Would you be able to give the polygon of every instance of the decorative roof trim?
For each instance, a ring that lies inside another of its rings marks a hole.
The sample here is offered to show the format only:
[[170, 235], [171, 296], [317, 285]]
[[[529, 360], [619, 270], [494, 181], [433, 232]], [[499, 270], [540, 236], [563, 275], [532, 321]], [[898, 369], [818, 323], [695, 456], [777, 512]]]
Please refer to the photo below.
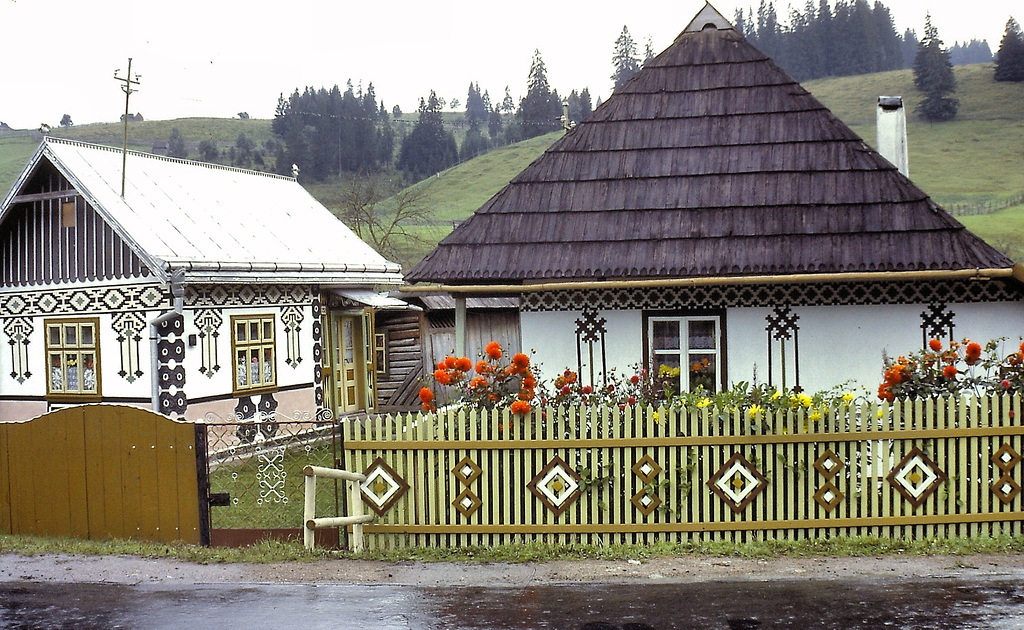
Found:
[[737, 276], [622, 280], [549, 282], [532, 284], [466, 285], [432, 284], [407, 286], [402, 289], [404, 293], [496, 294], [519, 294], [562, 290], [673, 287], [752, 284], [778, 284], [874, 281], [980, 279], [1012, 278], [1024, 284], [1024, 267], [1018, 264], [1009, 268], [952, 270], [937, 270], [894, 272], [795, 274], [764, 276]]

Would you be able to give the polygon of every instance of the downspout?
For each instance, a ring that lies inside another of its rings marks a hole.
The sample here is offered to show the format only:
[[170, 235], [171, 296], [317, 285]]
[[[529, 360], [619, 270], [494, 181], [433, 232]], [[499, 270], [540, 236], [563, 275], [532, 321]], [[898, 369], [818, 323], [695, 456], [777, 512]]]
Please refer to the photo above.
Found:
[[159, 376], [159, 359], [158, 355], [159, 327], [183, 312], [183, 303], [185, 271], [181, 268], [173, 272], [170, 281], [170, 285], [174, 309], [158, 316], [149, 322], [151, 353], [152, 411], [160, 413], [159, 396], [160, 391]]

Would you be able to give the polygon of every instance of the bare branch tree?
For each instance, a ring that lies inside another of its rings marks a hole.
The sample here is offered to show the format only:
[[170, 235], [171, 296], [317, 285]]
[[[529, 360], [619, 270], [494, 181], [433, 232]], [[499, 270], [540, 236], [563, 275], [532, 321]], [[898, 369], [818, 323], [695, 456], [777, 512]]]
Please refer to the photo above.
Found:
[[411, 227], [428, 223], [431, 218], [430, 210], [424, 206], [425, 190], [421, 186], [395, 192], [380, 175], [360, 175], [349, 182], [341, 192], [340, 211], [342, 221], [379, 253], [390, 260], [399, 260], [400, 248], [410, 242], [421, 243], [428, 242]]

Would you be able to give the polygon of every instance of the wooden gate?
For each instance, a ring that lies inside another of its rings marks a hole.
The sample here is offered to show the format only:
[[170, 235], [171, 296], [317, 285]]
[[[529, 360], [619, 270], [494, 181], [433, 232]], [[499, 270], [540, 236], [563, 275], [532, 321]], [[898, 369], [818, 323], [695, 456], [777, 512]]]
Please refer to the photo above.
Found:
[[[62, 536], [89, 539], [129, 538], [161, 542], [181, 541], [196, 544], [209, 544], [208, 510], [198, 488], [207, 489], [206, 478], [200, 480], [196, 470], [205, 472], [205, 436], [196, 434], [197, 425], [179, 422], [145, 409], [116, 405], [82, 405], [59, 410], [22, 423], [0, 423], [0, 533], [23, 535]], [[201, 464], [197, 468], [197, 449]]]

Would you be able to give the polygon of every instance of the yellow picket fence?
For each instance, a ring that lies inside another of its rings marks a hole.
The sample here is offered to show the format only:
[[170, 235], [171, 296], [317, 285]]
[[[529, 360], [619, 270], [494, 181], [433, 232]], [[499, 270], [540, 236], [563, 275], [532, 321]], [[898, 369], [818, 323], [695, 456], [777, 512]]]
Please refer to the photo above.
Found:
[[1021, 534], [1022, 423], [1020, 397], [1004, 397], [846, 406], [815, 412], [803, 409], [766, 415], [745, 409], [546, 408], [521, 418], [502, 412], [462, 410], [423, 415], [380, 416], [344, 423], [345, 468], [364, 472], [363, 499], [379, 516], [364, 528], [367, 549], [418, 546], [448, 547], [529, 542], [604, 544], [650, 544], [658, 541], [784, 539], [863, 535], [913, 538]]

